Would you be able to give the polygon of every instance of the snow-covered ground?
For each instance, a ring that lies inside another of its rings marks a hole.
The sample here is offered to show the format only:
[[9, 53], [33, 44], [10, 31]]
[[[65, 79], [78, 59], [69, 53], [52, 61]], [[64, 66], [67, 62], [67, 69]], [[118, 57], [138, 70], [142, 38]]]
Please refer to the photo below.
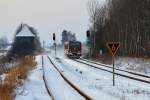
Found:
[[122, 57], [118, 57], [120, 58], [116, 59], [115, 63], [117, 68], [123, 69], [131, 71], [139, 72], [145, 74], [150, 75], [150, 58], [149, 60], [145, 60], [142, 58], [136, 58]]
[[6, 54], [7, 53], [4, 53], [0, 52], [0, 56], [2, 56]]
[[144, 100], [149, 100], [150, 98], [150, 89], [149, 84], [145, 84], [141, 82], [135, 81], [117, 76], [116, 79], [116, 85], [114, 88], [112, 85], [112, 74], [103, 71], [97, 70], [96, 70], [85, 65], [80, 64], [68, 59], [58, 60], [53, 59], [53, 60], [59, 68], [59, 69], [64, 71], [62, 72], [81, 89], [91, 96], [95, 100], [99, 100], [99, 98], [103, 98], [105, 100], [143, 100], [144, 97]]
[[69, 59], [64, 56], [62, 51], [59, 51], [57, 57], [61, 58], [59, 59], [55, 59], [53, 53], [53, 51], [51, 55], [49, 55], [60, 70], [64, 72], [62, 73], [69, 78], [68, 79], [75, 83], [81, 90], [85, 92], [89, 95], [95, 100], [101, 100], [99, 99], [108, 100], [150, 100], [150, 84], [148, 84], [141, 82], [125, 78], [118, 76], [116, 76], [116, 84], [113, 88], [112, 81], [112, 74], [104, 71], [98, 70], [95, 69], [83, 64], [78, 63]]
[[23, 86], [17, 88], [16, 91], [17, 94], [15, 100], [51, 100], [51, 98], [47, 92], [43, 79], [43, 72], [41, 63], [41, 59], [40, 57], [42, 56], [38, 56], [37, 58], [36, 56], [36, 60], [38, 63], [37, 67], [29, 73], [27, 78], [24, 83]]
[[111, 73], [100, 70], [95, 69], [83, 64], [71, 60], [64, 56], [63, 51], [64, 50], [57, 50], [57, 58], [55, 58], [53, 50], [50, 52], [46, 52], [44, 56], [44, 70], [42, 70], [41, 60], [41, 56], [37, 57], [38, 65], [36, 69], [30, 72], [28, 78], [25, 82], [23, 86], [22, 86], [17, 89], [17, 93], [16, 100], [22, 100], [20, 99], [26, 100], [30, 100], [34, 99], [39, 100], [51, 100], [50, 96], [49, 96], [45, 87], [42, 77], [44, 71], [44, 76], [49, 90], [55, 100], [81, 100], [85, 99], [83, 98], [69, 85], [68, 85], [57, 71], [50, 62], [46, 56], [48, 55], [56, 65], [61, 72], [80, 89], [91, 97], [95, 100], [150, 100], [150, 84], [145, 83], [118, 76], [115, 76], [115, 86], [112, 85], [112, 75]]
[[[78, 58], [77, 61], [84, 63], [97, 67], [97, 68], [101, 68], [105, 70], [112, 72], [112, 66], [110, 65], [109, 66], [107, 65], [108, 67], [105, 66], [106, 64], [97, 63], [97, 62], [96, 63], [94, 62], [94, 63], [90, 63], [94, 61], [86, 62], [90, 60], [85, 60], [85, 59], [84, 60], [79, 60]], [[124, 72], [119, 70], [115, 70], [115, 73], [117, 73], [122, 75], [125, 75], [125, 76], [130, 76], [130, 77], [133, 77], [137, 79], [144, 80], [150, 82], [150, 78], [149, 77], [143, 77], [143, 76], [135, 75], [131, 73]], [[144, 74], [138, 73], [136, 72], [137, 74], [144, 75]], [[134, 71], [132, 71], [133, 73], [136, 73]], [[100, 64], [99, 66], [98, 64]], [[130, 71], [131, 72], [131, 71]]]
[[49, 89], [55, 100], [84, 100], [84, 98], [77, 93], [69, 84], [68, 86], [68, 83], [64, 81], [64, 80], [58, 72], [53, 66], [50, 62], [48, 58], [46, 57], [48, 56], [44, 56], [44, 73], [45, 79], [47, 83]]

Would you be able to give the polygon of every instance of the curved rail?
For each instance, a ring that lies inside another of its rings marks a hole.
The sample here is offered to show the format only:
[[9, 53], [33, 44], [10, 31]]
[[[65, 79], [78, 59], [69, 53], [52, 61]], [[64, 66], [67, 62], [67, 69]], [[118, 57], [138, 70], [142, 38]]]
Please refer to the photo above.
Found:
[[44, 82], [47, 92], [51, 98], [53, 100], [54, 100], [54, 97], [51, 92], [48, 88], [48, 86], [45, 79], [44, 74], [43, 77]]
[[43, 74], [43, 78], [46, 90], [47, 90], [47, 92], [51, 98], [53, 100], [54, 100], [54, 97], [51, 92], [48, 88], [48, 86], [45, 79], [44, 74], [44, 66], [43, 55], [42, 57], [42, 64]]
[[54, 67], [60, 74], [65, 81], [74, 89], [82, 96], [87, 100], [94, 100], [92, 98], [81, 90], [67, 78], [57, 67], [50, 58], [50, 57], [47, 56], [49, 60]]

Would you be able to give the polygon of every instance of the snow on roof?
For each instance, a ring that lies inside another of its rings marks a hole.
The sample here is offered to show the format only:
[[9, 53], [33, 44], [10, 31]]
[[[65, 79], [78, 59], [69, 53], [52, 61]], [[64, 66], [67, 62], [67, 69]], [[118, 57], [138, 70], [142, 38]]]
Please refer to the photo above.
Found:
[[35, 37], [35, 36], [29, 29], [25, 24], [22, 29], [16, 36], [17, 37]]

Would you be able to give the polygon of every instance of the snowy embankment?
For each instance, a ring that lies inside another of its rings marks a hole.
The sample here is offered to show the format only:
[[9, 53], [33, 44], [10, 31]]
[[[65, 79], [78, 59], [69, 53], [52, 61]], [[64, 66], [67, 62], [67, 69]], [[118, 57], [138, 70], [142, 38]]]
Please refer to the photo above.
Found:
[[24, 83], [23, 86], [20, 87], [16, 89], [16, 93], [17, 93], [15, 100], [51, 100], [51, 98], [47, 92], [43, 79], [43, 72], [41, 63], [41, 59], [39, 55], [37, 58], [36, 56], [36, 60], [38, 63], [36, 67], [37, 68], [33, 70], [28, 74], [27, 78]]
[[0, 52], [0, 56], [3, 56], [4, 54]]
[[150, 75], [150, 59], [147, 59], [147, 60], [143, 58], [136, 58], [124, 57], [120, 57], [118, 58], [117, 58], [115, 62], [116, 66], [116, 68], [124, 69], [127, 70], [131, 71], [138, 72], [145, 74]]
[[60, 70], [62, 70], [64, 75], [70, 80], [77, 85], [80, 89], [88, 94], [95, 100], [99, 100], [100, 98], [104, 100], [144, 100], [149, 100], [150, 96], [150, 86], [149, 84], [145, 84], [142, 82], [140, 82], [125, 78], [118, 76], [116, 76], [116, 85], [114, 88], [112, 85], [112, 74], [107, 72], [95, 69], [83, 64], [78, 63], [69, 59], [65, 58], [62, 57], [61, 59], [57, 59], [53, 58], [53, 61]]
[[54, 99], [57, 100], [84, 100], [84, 98], [80, 95], [66, 82], [65, 81], [59, 73], [53, 66], [50, 62], [48, 58], [46, 57], [48, 56], [44, 56], [44, 75], [48, 88], [51, 92], [51, 95], [52, 93]]
[[[93, 61], [87, 62], [89, 60], [77, 60], [77, 61], [88, 64], [89, 65], [99, 68], [101, 68], [108, 71], [112, 72], [112, 66], [106, 65], [107, 64], [102, 64], [98, 65], [98, 63], [90, 63]], [[145, 77], [133, 74], [125, 72], [119, 70], [115, 70], [115, 74], [116, 73], [127, 76], [135, 78], [140, 80], [144, 80], [150, 83], [150, 78], [149, 77]], [[137, 73], [137, 74], [144, 75], [144, 74]], [[136, 72], [134, 72], [132, 71], [134, 73]], [[107, 66], [109, 67], [106, 67]], [[98, 68], [98, 70], [99, 70], [99, 69]], [[131, 72], [131, 71], [130, 71], [130, 72]]]
[[[81, 71], [83, 70], [77, 68], [73, 66], [71, 65], [73, 64], [64, 64], [66, 63], [59, 59], [56, 60], [55, 58], [51, 58], [56, 65], [59, 69], [59, 70], [64, 72], [62, 73], [71, 81], [75, 84], [76, 84], [76, 86], [86, 93], [95, 100], [100, 100], [98, 99], [102, 97], [104, 100], [110, 100], [111, 98], [111, 96], [103, 94], [101, 91], [96, 91], [98, 90], [91, 91], [87, 85], [91, 83], [93, 81], [89, 81], [88, 79], [89, 78], [83, 75], [84, 71]], [[80, 66], [79, 63], [78, 66]]]

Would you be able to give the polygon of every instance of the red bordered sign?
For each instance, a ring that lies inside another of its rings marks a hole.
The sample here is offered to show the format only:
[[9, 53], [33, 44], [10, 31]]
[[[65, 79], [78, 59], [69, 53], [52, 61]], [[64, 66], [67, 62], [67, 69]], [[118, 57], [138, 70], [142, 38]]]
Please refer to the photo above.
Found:
[[112, 55], [112, 56], [116, 56], [115, 55], [120, 46], [120, 42], [108, 42], [106, 43], [107, 47]]

